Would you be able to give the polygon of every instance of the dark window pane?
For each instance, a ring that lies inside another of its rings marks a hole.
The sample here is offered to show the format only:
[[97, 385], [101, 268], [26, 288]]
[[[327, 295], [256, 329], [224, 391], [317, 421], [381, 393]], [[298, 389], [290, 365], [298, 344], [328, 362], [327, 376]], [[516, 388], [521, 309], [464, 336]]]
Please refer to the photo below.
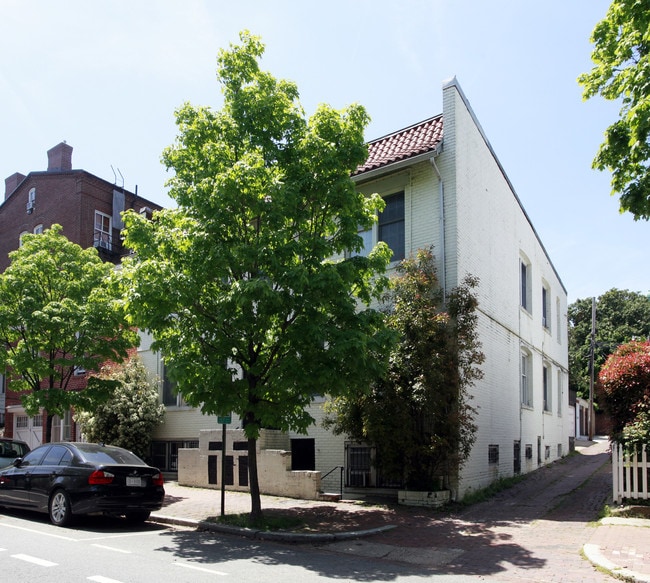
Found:
[[390, 247], [393, 252], [392, 261], [404, 259], [405, 255], [405, 234], [404, 211], [404, 192], [389, 196], [384, 199], [386, 205], [384, 211], [379, 215], [378, 234], [379, 240], [384, 242]]

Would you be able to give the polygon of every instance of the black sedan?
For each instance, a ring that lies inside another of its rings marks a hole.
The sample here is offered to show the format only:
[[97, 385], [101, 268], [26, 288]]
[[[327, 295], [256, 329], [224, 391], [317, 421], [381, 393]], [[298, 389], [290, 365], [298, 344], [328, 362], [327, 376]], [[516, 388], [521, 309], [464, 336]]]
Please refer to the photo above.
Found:
[[161, 509], [164, 497], [163, 476], [157, 468], [151, 467], [132, 453], [122, 448], [99, 444], [66, 442], [45, 444], [36, 448], [21, 458], [16, 459], [11, 467], [0, 470], [0, 506], [47, 512], [53, 525], [64, 526], [69, 524], [74, 515], [100, 513], [124, 516], [131, 521], [137, 522], [146, 521], [151, 511]]

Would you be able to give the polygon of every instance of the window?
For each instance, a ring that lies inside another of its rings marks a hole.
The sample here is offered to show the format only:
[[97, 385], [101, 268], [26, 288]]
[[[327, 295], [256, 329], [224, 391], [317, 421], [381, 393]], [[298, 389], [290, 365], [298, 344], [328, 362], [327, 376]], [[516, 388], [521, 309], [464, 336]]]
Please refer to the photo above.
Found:
[[94, 238], [94, 246], [100, 248], [111, 250], [112, 248], [112, 220], [110, 216], [99, 211], [95, 211]]
[[162, 368], [163, 372], [162, 377], [162, 401], [165, 406], [170, 407], [180, 407], [187, 406], [181, 395], [177, 393], [177, 383], [171, 380], [167, 374], [166, 367], [162, 363]]
[[551, 412], [552, 410], [551, 378], [551, 373], [550, 366], [544, 363], [543, 368], [543, 408], [545, 412]]
[[532, 309], [532, 302], [531, 295], [532, 291], [531, 284], [532, 271], [530, 263], [526, 260], [523, 257], [520, 262], [520, 299], [521, 307], [530, 313]]
[[557, 377], [557, 412], [558, 416], [562, 416], [563, 389], [563, 374], [561, 370], [558, 370]]
[[561, 332], [561, 320], [560, 299], [558, 296], [556, 299], [556, 329], [557, 341], [560, 345], [562, 343]]
[[28, 426], [28, 417], [25, 415], [20, 415], [16, 417], [15, 424], [16, 428], [27, 428]]
[[42, 462], [42, 465], [69, 465], [72, 459], [72, 455], [66, 447], [58, 445], [55, 445], [50, 448]]
[[551, 296], [550, 291], [547, 285], [542, 285], [542, 324], [544, 328], [549, 332], [551, 328], [551, 315], [550, 298]]
[[62, 418], [56, 414], [53, 418], [52, 425], [52, 441], [70, 441], [72, 433], [72, 416], [70, 410], [67, 410]]
[[402, 192], [385, 197], [385, 209], [379, 214], [378, 227], [378, 240], [386, 243], [393, 252], [391, 261], [398, 261], [404, 259], [405, 255], [405, 226], [404, 203], [404, 192]]
[[532, 380], [531, 371], [531, 354], [525, 350], [521, 352], [521, 402], [524, 407], [533, 407], [531, 378]]
[[498, 464], [499, 462], [499, 446], [498, 444], [496, 445], [489, 445], [488, 448], [488, 463], [491, 464]]
[[359, 251], [350, 253], [351, 256], [368, 256], [373, 247], [373, 231], [372, 227], [368, 229], [359, 229], [357, 234], [361, 237], [363, 248]]
[[370, 486], [371, 474], [371, 448], [361, 445], [346, 444], [347, 470], [347, 476], [346, 485], [352, 487], [365, 487]]
[[40, 224], [35, 227], [34, 226], [33, 233], [36, 234], [42, 234], [44, 229], [43, 226], [43, 224]]
[[28, 214], [32, 214], [35, 208], [36, 190], [35, 186], [29, 190], [28, 195], [28, 200], [26, 206], [27, 215]]
[[24, 243], [24, 237], [29, 234], [30, 234], [29, 231], [24, 231], [20, 233], [19, 238], [19, 247], [22, 247]]

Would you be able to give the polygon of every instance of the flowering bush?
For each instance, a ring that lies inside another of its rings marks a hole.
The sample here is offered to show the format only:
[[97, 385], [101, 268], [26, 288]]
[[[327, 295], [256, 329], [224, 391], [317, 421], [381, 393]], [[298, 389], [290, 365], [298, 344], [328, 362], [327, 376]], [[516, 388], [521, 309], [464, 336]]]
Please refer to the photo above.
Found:
[[650, 341], [642, 342], [634, 341], [621, 345], [607, 360], [599, 373], [599, 389], [604, 407], [610, 415], [613, 423], [613, 438], [626, 443], [650, 442]]
[[80, 424], [84, 438], [91, 442], [100, 442], [125, 448], [130, 450], [143, 459], [148, 457], [152, 434], [155, 428], [163, 422], [165, 409], [159, 401], [157, 384], [149, 377], [146, 369], [139, 358], [133, 357], [120, 365], [111, 364], [103, 367], [101, 377], [118, 381], [118, 386], [108, 400], [91, 411], [75, 411], [75, 420]]

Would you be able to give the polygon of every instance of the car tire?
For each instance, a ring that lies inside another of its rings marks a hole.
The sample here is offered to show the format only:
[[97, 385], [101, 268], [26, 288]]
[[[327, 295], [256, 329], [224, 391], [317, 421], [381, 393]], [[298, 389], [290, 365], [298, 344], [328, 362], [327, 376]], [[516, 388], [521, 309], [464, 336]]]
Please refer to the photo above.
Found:
[[140, 523], [144, 522], [148, 519], [150, 515], [150, 511], [144, 510], [142, 511], [136, 511], [128, 512], [124, 515], [127, 521], [133, 523]]
[[61, 527], [69, 525], [72, 519], [72, 510], [69, 495], [62, 489], [57, 489], [51, 496], [49, 502], [49, 517], [52, 524]]

